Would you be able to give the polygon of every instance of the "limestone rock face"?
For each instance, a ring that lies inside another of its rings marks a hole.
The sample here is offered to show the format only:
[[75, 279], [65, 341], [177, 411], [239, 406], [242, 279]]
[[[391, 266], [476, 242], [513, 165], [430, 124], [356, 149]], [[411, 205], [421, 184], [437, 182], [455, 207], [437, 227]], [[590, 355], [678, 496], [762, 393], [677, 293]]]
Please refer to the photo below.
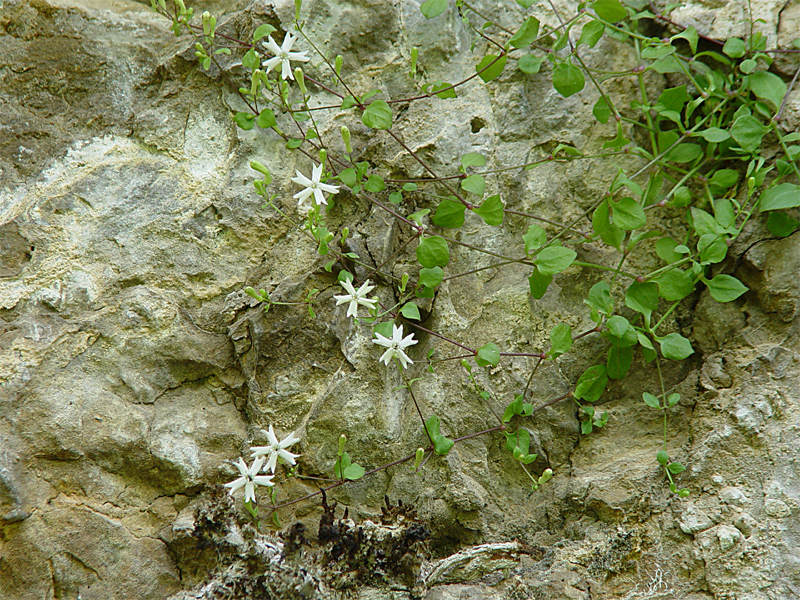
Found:
[[[269, 424], [282, 436], [298, 431], [301, 474], [331, 478], [341, 432], [353, 459], [370, 469], [408, 455], [428, 443], [400, 374], [379, 364], [368, 326], [354, 323], [331, 298], [342, 290], [306, 235], [253, 192], [251, 159], [271, 168], [278, 207], [301, 220], [290, 178], [311, 163], [265, 129], [238, 130], [231, 116], [244, 105], [225, 77], [238, 74], [236, 64], [204, 72], [196, 66], [192, 40], [171, 33], [170, 23], [135, 0], [0, 0], [0, 599], [227, 599], [226, 582], [236, 582], [242, 597], [289, 597], [430, 598], [623, 598], [784, 600], [800, 590], [800, 410], [800, 286], [800, 235], [744, 246], [728, 267], [752, 290], [734, 303], [718, 304], [705, 291], [692, 297], [675, 323], [698, 351], [690, 360], [664, 366], [664, 378], [683, 398], [670, 414], [667, 450], [689, 467], [679, 482], [692, 491], [687, 501], [669, 494], [654, 455], [661, 447], [661, 420], [640, 399], [657, 380], [652, 368], [639, 363], [601, 404], [613, 417], [601, 431], [582, 437], [576, 406], [561, 401], [529, 419], [535, 473], [551, 467], [556, 476], [536, 493], [509, 456], [501, 433], [471, 438], [417, 472], [403, 464], [329, 492], [330, 511], [316, 498], [280, 510], [283, 538], [256, 530], [220, 485], [239, 477], [231, 462], [266, 441]], [[598, 94], [589, 88], [565, 100], [553, 90], [547, 73], [527, 75], [509, 67], [494, 83], [465, 85], [457, 101], [421, 100], [395, 113], [404, 143], [440, 172], [452, 172], [463, 153], [480, 151], [496, 168], [544, 159], [560, 142], [595, 151], [615, 133], [591, 115]], [[476, 73], [471, 37], [454, 9], [432, 22], [421, 17], [418, 2], [307, 2], [307, 26], [330, 56], [343, 55], [349, 83], [363, 92], [379, 87], [385, 100], [413, 92], [407, 76], [410, 48], [418, 46], [427, 81], [457, 81]], [[565, 321], [576, 331], [593, 327], [582, 299], [600, 276], [572, 268], [558, 276], [542, 300], [531, 300], [522, 271], [489, 268], [491, 257], [453, 247], [452, 272], [484, 269], [446, 282], [427, 307], [425, 327], [476, 348], [491, 341], [513, 353], [542, 352], [552, 326]], [[437, 362], [434, 374], [424, 374], [426, 352], [438, 345], [434, 335], [421, 335], [411, 354], [422, 378], [413, 388], [426, 413], [439, 415], [450, 438], [492, 427], [508, 402], [525, 386], [534, 358], [507, 357], [494, 369], [474, 369], [476, 383], [491, 394], [488, 407], [457, 361]], [[514, 210], [561, 222], [577, 218], [603, 193], [617, 169], [597, 159], [500, 173], [487, 184]], [[342, 193], [328, 216], [330, 224], [351, 226], [350, 248], [376, 266], [393, 257], [410, 235], [364, 201]], [[423, 168], [385, 135], [334, 113], [319, 116], [319, 129], [338, 145], [340, 126], [349, 126], [358, 155], [387, 177], [421, 177]], [[195, 6], [220, 14], [220, 29], [231, 35], [248, 35], [261, 22], [289, 29], [295, 3], [224, 0]], [[588, 336], [574, 352], [538, 371], [531, 399], [539, 405], [566, 392], [602, 347]], [[743, 5], [685, 4], [673, 20], [721, 38], [739, 32]], [[508, 214], [504, 236], [471, 214], [458, 239], [502, 254], [512, 253], [528, 222]], [[768, 39], [783, 44], [798, 19], [795, 5], [754, 3]], [[633, 59], [631, 48], [606, 39], [585, 56], [590, 65], [613, 71]], [[268, 313], [242, 290], [266, 288], [275, 302], [300, 303], [316, 288], [315, 318], [305, 305], [274, 305]], [[316, 481], [293, 478], [280, 485], [276, 503], [316, 492]], [[397, 560], [393, 570], [364, 572], [370, 558], [364, 539]], [[414, 508], [414, 530], [400, 512], [378, 524], [385, 496]], [[496, 15], [500, 26], [516, 27], [523, 9], [511, 1]], [[317, 565], [343, 539], [335, 577]], [[395, 259], [394, 276], [417, 272], [412, 253]], [[530, 9], [545, 25], [558, 26], [548, 2]], [[319, 541], [320, 519], [329, 518], [337, 537]], [[382, 280], [376, 292], [389, 307], [398, 299]], [[621, 97], [636, 90], [620, 79], [612, 91]], [[587, 249], [593, 263], [606, 260], [600, 247]], [[408, 201], [417, 209], [433, 206], [421, 195]], [[795, 91], [785, 118], [798, 119]], [[652, 76], [647, 83], [657, 92], [666, 81]], [[495, 3], [476, 2], [478, 10], [496, 11]], [[352, 266], [362, 280], [370, 269]]]

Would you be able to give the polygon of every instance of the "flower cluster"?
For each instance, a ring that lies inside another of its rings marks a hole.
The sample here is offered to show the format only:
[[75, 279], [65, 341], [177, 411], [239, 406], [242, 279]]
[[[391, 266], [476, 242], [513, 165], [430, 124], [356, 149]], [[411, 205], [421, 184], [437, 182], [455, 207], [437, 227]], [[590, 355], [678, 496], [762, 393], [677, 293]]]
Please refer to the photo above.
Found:
[[392, 359], [396, 357], [405, 369], [408, 365], [414, 362], [405, 354], [404, 349], [410, 346], [418, 343], [414, 338], [413, 333], [403, 338], [403, 330], [402, 326], [393, 325], [393, 333], [392, 338], [387, 338], [379, 333], [375, 333], [377, 339], [373, 339], [373, 343], [387, 348], [383, 355], [379, 358], [387, 367]]
[[305, 186], [307, 188], [292, 196], [298, 199], [298, 204], [300, 204], [313, 194], [316, 205], [328, 205], [323, 192], [334, 194], [338, 193], [339, 187], [320, 182], [324, 165], [320, 164], [312, 167], [312, 178], [310, 179], [298, 171], [295, 172], [297, 176], [291, 179], [292, 182]]
[[267, 74], [280, 63], [281, 67], [281, 76], [284, 80], [288, 78], [294, 80], [294, 76], [291, 68], [290, 61], [308, 62], [307, 51], [297, 52], [291, 52], [291, 49], [297, 39], [291, 33], [287, 33], [281, 47], [269, 35], [267, 41], [262, 44], [275, 56], [263, 62], [263, 66], [267, 68]]
[[340, 282], [348, 293], [345, 295], [335, 295], [334, 298], [337, 302], [337, 306], [349, 302], [347, 317], [357, 317], [357, 311], [359, 304], [368, 308], [366, 309], [372, 310], [376, 308], [378, 303], [377, 299], [370, 299], [365, 296], [376, 287], [369, 284], [368, 278], [361, 287], [357, 289], [353, 286], [350, 280], [345, 279]]
[[[288, 452], [287, 448], [301, 440], [294, 432], [280, 442], [274, 432], [272, 425], [270, 425], [267, 434], [269, 444], [265, 446], [257, 446], [251, 447], [253, 462], [249, 468], [241, 457], [234, 464], [240, 472], [240, 477], [229, 483], [223, 485], [228, 488], [231, 495], [244, 486], [244, 501], [256, 504], [255, 485], [270, 487], [274, 485], [272, 481], [277, 464], [278, 460], [294, 465], [297, 464], [295, 460], [299, 455]], [[262, 468], [265, 472], [270, 471], [273, 475], [258, 475]]]

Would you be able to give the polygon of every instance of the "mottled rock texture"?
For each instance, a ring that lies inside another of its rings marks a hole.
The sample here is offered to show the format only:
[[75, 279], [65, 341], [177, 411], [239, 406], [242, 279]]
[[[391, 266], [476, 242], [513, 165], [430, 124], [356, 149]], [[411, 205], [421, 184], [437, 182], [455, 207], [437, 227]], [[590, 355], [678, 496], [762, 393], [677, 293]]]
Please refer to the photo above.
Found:
[[[497, 434], [469, 440], [415, 474], [405, 464], [335, 491], [337, 523], [371, 548], [396, 551], [397, 522], [376, 526], [384, 496], [412, 505], [423, 534], [405, 532], [401, 569], [348, 576], [348, 561], [367, 560], [349, 545], [335, 574], [322, 568], [329, 551], [256, 532], [218, 485], [237, 476], [231, 464], [273, 424], [281, 434], [299, 431], [302, 472], [330, 477], [339, 433], [347, 433], [350, 454], [368, 468], [405, 456], [426, 441], [399, 375], [380, 366], [367, 328], [355, 325], [329, 297], [341, 290], [306, 237], [253, 193], [250, 159], [270, 166], [281, 205], [296, 216], [289, 176], [311, 170], [308, 160], [265, 131], [238, 131], [230, 117], [242, 104], [218, 70], [199, 71], [189, 39], [173, 37], [168, 22], [133, 0], [0, 0], [0, 597], [5, 600], [313, 597], [424, 598], [779, 600], [800, 597], [800, 287], [800, 236], [763, 241], [764, 231], [749, 231], [726, 268], [752, 289], [735, 303], [717, 304], [704, 291], [685, 300], [671, 325], [692, 339], [697, 354], [665, 369], [666, 384], [683, 396], [669, 417], [668, 451], [688, 466], [679, 483], [692, 491], [686, 501], [669, 494], [654, 456], [661, 443], [661, 421], [640, 399], [658, 381], [652, 367], [637, 363], [630, 377], [609, 387], [602, 408], [613, 415], [606, 429], [583, 437], [574, 405], [557, 403], [530, 419], [537, 471], [550, 466], [556, 477], [534, 495]], [[590, 151], [614, 133], [591, 117], [596, 93], [589, 89], [566, 100], [553, 91], [546, 73], [529, 76], [509, 68], [497, 82], [465, 86], [458, 101], [426, 100], [410, 104], [397, 118], [404, 142], [444, 172], [466, 152], [483, 152], [496, 167], [543, 158], [560, 142]], [[417, 2], [309, 2], [304, 6], [309, 28], [330, 55], [343, 54], [349, 83], [363, 91], [379, 86], [387, 99], [413, 91], [406, 76], [411, 46], [419, 46], [426, 79], [458, 80], [475, 72], [470, 36], [453, 10], [433, 22], [422, 19]], [[444, 283], [425, 326], [475, 347], [493, 341], [508, 352], [539, 352], [554, 324], [591, 327], [583, 297], [600, 276], [573, 268], [560, 275], [541, 301], [531, 301], [523, 272], [493, 269]], [[609, 163], [587, 161], [504, 173], [488, 183], [513, 209], [561, 221], [582, 214], [617, 172]], [[455, 438], [494, 425], [493, 418], [454, 360], [415, 384], [424, 408], [442, 416], [444, 431]], [[364, 201], [342, 194], [328, 221], [352, 227], [351, 249], [382, 264], [409, 236]], [[327, 115], [319, 125], [334, 141], [341, 124], [349, 124], [358, 154], [387, 176], [418, 176], [422, 170], [387, 137], [343, 116]], [[294, 4], [222, 0], [195, 6], [221, 14], [221, 31], [246, 36], [263, 21], [288, 29]], [[673, 13], [674, 20], [717, 38], [740, 33], [747, 2], [691, 3]], [[599, 348], [589, 337], [569, 355], [537, 372], [532, 401], [542, 403], [566, 392]], [[510, 358], [476, 375], [499, 412], [525, 385], [532, 359]], [[752, 3], [771, 42], [784, 44], [797, 33], [798, 4]], [[528, 224], [508, 217], [502, 237], [472, 215], [460, 239], [503, 253]], [[295, 302], [320, 289], [315, 320], [303, 306], [275, 306], [267, 315], [241, 292], [245, 286], [268, 289], [274, 300]], [[631, 48], [605, 40], [585, 59], [611, 71], [631, 60]], [[301, 519], [315, 541], [322, 510], [317, 499], [280, 512], [284, 526]], [[452, 251], [453, 272], [484, 267], [490, 259], [461, 249]], [[449, 555], [454, 567], [426, 588], [413, 578]], [[522, 10], [511, 1], [501, 9], [486, 3], [499, 22], [513, 28]], [[280, 487], [278, 501], [299, 497], [316, 489], [295, 480]], [[420, 364], [436, 338], [422, 335], [411, 356]], [[547, 2], [532, 8], [544, 23], [557, 23]], [[400, 255], [396, 275], [415, 269], [412, 257]], [[795, 90], [785, 118], [799, 120]], [[778, 63], [790, 75], [798, 63], [786, 57]], [[611, 92], [622, 97], [633, 89], [619, 82]], [[391, 305], [393, 291], [385, 285], [377, 291]], [[431, 207], [420, 195], [408, 207]], [[653, 91], [666, 84], [653, 76]]]

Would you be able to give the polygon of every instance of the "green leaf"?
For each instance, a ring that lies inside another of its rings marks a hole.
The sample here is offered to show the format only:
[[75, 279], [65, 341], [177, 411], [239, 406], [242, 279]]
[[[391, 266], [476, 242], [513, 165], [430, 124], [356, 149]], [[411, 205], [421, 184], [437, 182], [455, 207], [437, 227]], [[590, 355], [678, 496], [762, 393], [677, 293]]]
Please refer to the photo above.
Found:
[[427, 0], [420, 5], [420, 11], [426, 19], [431, 19], [436, 17], [446, 10], [447, 6], [447, 0]]
[[649, 68], [661, 74], [674, 73], [684, 73], [680, 63], [673, 55], [668, 55], [651, 64]]
[[622, 338], [631, 327], [629, 322], [626, 318], [619, 315], [614, 315], [607, 321], [608, 333], [613, 338]]
[[592, 221], [593, 231], [600, 236], [603, 242], [619, 250], [625, 236], [624, 231], [611, 222], [609, 212], [608, 200], [604, 200], [597, 208], [592, 215]]
[[241, 112], [237, 112], [233, 118], [238, 127], [245, 131], [253, 129], [255, 122], [255, 115], [247, 113]]
[[257, 69], [260, 65], [260, 61], [259, 56], [252, 47], [249, 51], [245, 53], [242, 59], [242, 67], [249, 69]]
[[603, 144], [603, 149], [618, 149], [626, 145], [631, 142], [623, 134], [622, 125], [621, 121], [617, 123], [617, 132], [616, 137], [612, 140], [608, 141]]
[[613, 23], [620, 21], [627, 17], [627, 12], [620, 2], [617, 0], [596, 0], [590, 4], [590, 6], [600, 18], [608, 22]]
[[633, 230], [644, 226], [647, 220], [644, 211], [639, 203], [631, 197], [623, 197], [617, 202], [612, 200], [610, 203], [612, 214], [614, 224], [624, 230]]
[[705, 281], [711, 295], [716, 301], [723, 303], [733, 301], [750, 289], [743, 285], [737, 278], [724, 274], [719, 274], [712, 279]]
[[479, 76], [486, 84], [501, 75], [507, 61], [507, 55], [504, 55], [498, 59], [498, 55], [490, 54], [485, 56], [476, 67]]
[[570, 249], [558, 246], [552, 246], [542, 249], [534, 260], [534, 263], [541, 274], [547, 276], [562, 272], [570, 266], [577, 256], [576, 252]]
[[570, 61], [566, 61], [556, 65], [552, 73], [552, 83], [557, 92], [566, 98], [581, 91], [585, 85], [585, 78], [583, 72]]
[[658, 288], [657, 284], [651, 282], [641, 283], [634, 281], [627, 290], [625, 298], [626, 306], [644, 315], [648, 322], [653, 311], [657, 308], [659, 296]]
[[719, 194], [731, 188], [738, 182], [739, 176], [737, 171], [730, 169], [721, 169], [717, 171], [716, 170], [709, 180], [709, 185], [714, 193]]
[[352, 188], [357, 182], [357, 178], [355, 169], [351, 168], [347, 168], [340, 172], [337, 178], [345, 185]]
[[787, 91], [787, 87], [783, 80], [778, 76], [767, 71], [758, 71], [749, 75], [750, 88], [757, 97], [768, 101], [772, 103], [775, 109], [779, 108]]
[[449, 263], [449, 252], [447, 243], [442, 237], [436, 236], [431, 236], [423, 239], [417, 248], [416, 253], [418, 261], [423, 267], [432, 268], [437, 266], [444, 267]]
[[663, 450], [662, 450], [657, 453], [657, 460], [662, 466], [666, 466], [669, 462], [669, 456], [667, 452]]
[[599, 399], [605, 389], [608, 379], [605, 365], [596, 365], [589, 368], [582, 374], [577, 383], [574, 395], [576, 399], [582, 399], [588, 402], [594, 402]]
[[729, 132], [720, 128], [712, 127], [699, 132], [699, 135], [704, 138], [707, 142], [718, 143], [724, 141], [730, 138], [731, 136]]
[[728, 248], [724, 238], [722, 236], [714, 234], [705, 234], [698, 239], [699, 262], [704, 265], [709, 264], [715, 264], [721, 262], [727, 254]]
[[691, 213], [691, 222], [696, 233], [701, 236], [707, 234], [717, 234], [723, 232], [716, 220], [710, 214], [703, 210], [692, 206], [690, 213]]
[[668, 301], [675, 301], [683, 299], [694, 291], [694, 280], [690, 273], [677, 269], [672, 269], [661, 275], [656, 281], [659, 288], [659, 293], [661, 297]]
[[[503, 423], [509, 423], [513, 416], [523, 414], [523, 396], [517, 393], [513, 402], [508, 405], [504, 413], [503, 419]], [[467, 366], [466, 361], [464, 361], [466, 366]]]
[[608, 377], [612, 379], [621, 379], [626, 375], [632, 364], [633, 352], [633, 348], [629, 346], [611, 346], [608, 351], [606, 368]]
[[261, 24], [255, 31], [253, 35], [253, 41], [256, 42], [265, 37], [276, 31], [276, 28], [269, 24]]
[[482, 203], [480, 207], [472, 209], [474, 213], [479, 215], [487, 225], [494, 226], [498, 226], [503, 223], [504, 215], [504, 207], [499, 195], [493, 195], [488, 198]]
[[650, 60], [662, 60], [670, 56], [676, 52], [676, 48], [669, 43], [664, 43], [660, 41], [643, 49], [641, 53], [642, 58]]
[[264, 108], [259, 114], [256, 120], [257, 125], [261, 128], [265, 129], [273, 127], [277, 124], [276, 118], [274, 112], [268, 108]]
[[667, 465], [667, 469], [669, 470], [671, 474], [678, 474], [682, 472], [686, 469], [681, 463], [676, 461], [671, 463]]
[[418, 321], [422, 320], [421, 318], [418, 307], [415, 303], [411, 302], [407, 302], [400, 310], [400, 312], [404, 317]]
[[383, 191], [386, 187], [385, 182], [381, 176], [374, 174], [369, 175], [367, 182], [364, 185], [364, 189], [369, 192], [373, 193], [377, 193]]
[[656, 338], [660, 345], [663, 356], [668, 359], [677, 360], [682, 360], [694, 353], [692, 346], [688, 339], [677, 333], [671, 333], [662, 338]]
[[[432, 268], [424, 268], [419, 271], [419, 284], [431, 288], [438, 286], [443, 279], [444, 273], [441, 267], [436, 266]], [[391, 338], [391, 331], [389, 336]]]
[[528, 8], [536, 2], [538, 1], [536, 0], [516, 0], [517, 4], [518, 4], [524, 8]]
[[735, 224], [736, 216], [736, 212], [733, 204], [731, 200], [727, 198], [719, 198], [713, 202], [714, 211], [716, 220], [722, 228], [730, 228]]
[[472, 166], [481, 167], [486, 165], [486, 161], [485, 157], [481, 154], [476, 152], [472, 152], [466, 154], [462, 156], [461, 161], [461, 165], [465, 168]]
[[423, 92], [434, 94], [441, 99], [458, 98], [455, 90], [449, 82], [437, 81], [431, 85], [429, 92], [425, 88], [428, 86], [423, 86]]
[[661, 409], [660, 403], [657, 397], [647, 392], [643, 392], [643, 399], [646, 405], [656, 409]]
[[573, 342], [571, 328], [567, 323], [560, 323], [553, 328], [550, 334], [551, 348], [548, 357], [554, 359], [566, 353], [571, 349]]
[[522, 236], [524, 241], [526, 254], [529, 254], [546, 243], [547, 237], [545, 230], [537, 224], [531, 224], [528, 228], [527, 232]]
[[659, 257], [667, 263], [673, 263], [679, 261], [683, 256], [679, 253], [674, 251], [675, 247], [678, 245], [677, 242], [668, 236], [665, 236], [656, 241], [655, 246], [655, 250]]
[[683, 107], [691, 98], [687, 92], [686, 84], [672, 88], [665, 89], [660, 95], [657, 102], [657, 106], [663, 107], [664, 109], [680, 113], [682, 111]]
[[593, 107], [592, 112], [594, 116], [599, 122], [604, 124], [607, 123], [612, 113], [611, 109], [606, 100], [604, 96], [600, 96]]
[[666, 156], [666, 159], [677, 163], [687, 163], [693, 161], [704, 153], [700, 145], [692, 143], [680, 143], [669, 151]]
[[528, 54], [520, 58], [517, 62], [518, 69], [527, 74], [533, 74], [538, 73], [546, 57], [538, 57], [532, 54]]
[[537, 38], [540, 24], [538, 20], [533, 16], [529, 16], [525, 22], [515, 35], [511, 37], [508, 41], [514, 48], [522, 48], [528, 46]]
[[604, 280], [593, 285], [585, 301], [591, 308], [601, 314], [608, 315], [613, 311], [613, 301], [610, 294], [610, 290], [608, 284]]
[[461, 188], [480, 197], [483, 196], [485, 189], [485, 180], [481, 175], [473, 174], [465, 178], [461, 182]]
[[635, 345], [638, 341], [638, 336], [636, 331], [632, 326], [627, 319], [619, 315], [614, 315], [608, 319], [607, 326], [608, 329], [605, 335], [610, 341], [612, 345], [622, 347], [627, 347]]
[[736, 119], [733, 124], [730, 131], [731, 135], [741, 148], [747, 152], [755, 152], [760, 145], [763, 138], [770, 129], [765, 126], [753, 116], [749, 115], [745, 115]]
[[722, 50], [724, 54], [732, 58], [741, 58], [746, 53], [746, 46], [744, 41], [738, 38], [729, 38], [725, 43]]
[[768, 230], [773, 236], [781, 238], [789, 236], [797, 229], [800, 222], [797, 220], [790, 217], [784, 212], [779, 212], [775, 211], [768, 214], [766, 225]]
[[302, 145], [303, 141], [302, 139], [289, 139], [286, 144], [286, 148], [289, 149], [294, 149], [299, 147]]
[[761, 196], [759, 203], [759, 207], [761, 211], [769, 211], [800, 207], [800, 188], [797, 184], [783, 183], [766, 190]]
[[496, 367], [500, 359], [500, 354], [498, 346], [493, 343], [488, 343], [477, 350], [476, 359], [477, 365], [483, 367], [489, 366]]
[[440, 432], [440, 421], [437, 415], [432, 415], [425, 423], [425, 428], [434, 445], [434, 452], [439, 455], [446, 455], [450, 450], [454, 444], [453, 440], [445, 437]]
[[466, 206], [461, 202], [448, 198], [444, 198], [440, 203], [435, 214], [430, 220], [439, 227], [446, 228], [459, 228], [464, 223]]
[[346, 110], [356, 105], [357, 103], [354, 97], [350, 95], [345, 97], [342, 101], [340, 107], [342, 110]]
[[366, 470], [361, 465], [353, 463], [344, 469], [344, 479], [351, 480], [357, 480], [364, 476]]
[[593, 20], [583, 25], [577, 45], [585, 44], [592, 48], [595, 46], [602, 36], [605, 29], [605, 25], [599, 21]]
[[534, 269], [532, 275], [528, 277], [529, 284], [529, 288], [531, 295], [534, 299], [541, 299], [546, 292], [549, 285], [553, 279], [553, 275], [543, 275], [538, 269]]
[[679, 39], [685, 39], [689, 44], [691, 51], [693, 54], [697, 52], [697, 45], [699, 40], [699, 36], [694, 26], [690, 26], [680, 33], [679, 33], [671, 37], [672, 40]]
[[392, 338], [393, 334], [393, 322], [389, 321], [380, 323], [373, 328], [373, 333], [381, 335], [388, 338]]
[[393, 118], [392, 111], [389, 105], [383, 100], [378, 99], [373, 101], [365, 110], [362, 116], [362, 123], [369, 128], [386, 130], [392, 127]]

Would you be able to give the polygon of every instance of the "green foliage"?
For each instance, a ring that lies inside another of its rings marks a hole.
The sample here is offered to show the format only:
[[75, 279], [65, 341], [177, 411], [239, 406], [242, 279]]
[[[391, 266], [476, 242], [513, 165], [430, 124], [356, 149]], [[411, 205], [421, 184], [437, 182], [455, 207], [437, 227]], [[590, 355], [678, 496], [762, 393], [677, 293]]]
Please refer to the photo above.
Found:
[[[583, 371], [565, 396], [577, 405], [581, 431], [586, 435], [607, 424], [610, 413], [591, 406], [634, 370], [643, 378], [656, 371], [660, 393], [643, 392], [643, 402], [664, 418], [664, 448], [667, 440], [666, 418], [681, 397], [666, 391], [661, 366], [664, 360], [685, 360], [695, 353], [691, 340], [683, 336], [673, 313], [683, 300], [705, 288], [716, 302], [737, 302], [749, 289], [735, 277], [729, 248], [745, 229], [754, 236], [753, 219], [763, 219], [771, 235], [782, 238], [797, 231], [800, 202], [800, 135], [782, 130], [780, 111], [789, 89], [784, 79], [767, 70], [772, 60], [763, 35], [725, 39], [698, 52], [699, 34], [692, 26], [672, 33], [670, 38], [648, 37], [654, 15], [640, 1], [596, 0], [585, 3], [558, 31], [544, 31], [539, 19], [526, 12], [502, 31], [461, 1], [425, 0], [419, 11], [428, 20], [447, 13], [472, 39], [474, 73], [459, 82], [426, 77], [425, 52], [408, 48], [408, 97], [400, 97], [400, 82], [391, 83], [393, 98], [376, 99], [379, 89], [362, 89], [347, 77], [343, 58], [320, 57], [283, 80], [281, 67], [265, 71], [260, 41], [276, 29], [264, 23], [237, 50], [216, 32], [217, 18], [205, 11], [198, 27], [181, 1], [152, 0], [153, 9], [170, 19], [176, 35], [189, 34], [201, 68], [244, 73], [238, 89], [244, 110], [231, 117], [241, 130], [275, 137], [300, 160], [326, 166], [324, 177], [315, 183], [338, 181], [342, 188], [325, 209], [314, 204], [307, 215], [295, 216], [293, 202], [282, 204], [283, 188], [270, 195], [266, 189], [274, 183], [269, 168], [255, 159], [249, 164], [259, 175], [253, 186], [269, 207], [297, 226], [325, 260], [323, 276], [356, 285], [350, 272], [365, 273], [396, 295], [380, 293], [383, 304], [366, 319], [383, 337], [392, 338], [395, 323], [422, 328], [420, 306], [412, 298], [433, 298], [445, 278], [482, 277], [484, 270], [515, 269], [522, 287], [527, 276], [529, 302], [536, 303], [551, 289], [582, 295], [593, 325], [579, 332], [563, 321], [550, 329], [548, 350], [517, 352], [505, 334], [475, 350], [467, 339], [451, 340], [436, 332], [430, 336], [427, 369], [434, 370], [433, 350], [449, 343], [482, 367], [497, 367], [502, 353], [528, 358], [533, 380], [540, 362], [548, 369], [566, 353]], [[489, 93], [517, 85], [536, 86], [549, 77], [557, 94], [592, 99], [601, 153], [565, 141], [520, 165], [505, 164], [501, 155], [470, 152], [436, 162], [402, 142], [405, 106], [422, 99], [435, 111], [440, 101], [458, 101], [466, 83], [488, 86]], [[610, 184], [601, 194], [560, 198], [564, 215], [527, 214], [530, 199], [504, 188], [513, 172], [555, 163], [569, 174], [570, 164], [592, 157], [591, 169], [605, 169]], [[396, 229], [391, 236], [399, 241], [381, 261], [362, 258], [349, 247], [356, 222], [353, 197], [368, 203]], [[537, 489], [553, 475], [549, 470], [536, 477], [527, 469], [537, 458], [530, 450], [531, 433], [524, 425], [536, 409], [524, 400], [530, 380], [503, 413], [507, 449]], [[415, 404], [432, 448], [414, 454], [416, 470], [432, 455], [446, 455], [456, 441], [441, 435], [439, 416], [423, 417], [423, 406], [413, 396], [413, 378], [403, 386]], [[588, 72], [582, 58], [602, 42], [611, 49], [627, 43], [635, 59], [612, 73]], [[245, 288], [246, 293], [269, 310], [273, 304], [306, 304], [312, 319], [318, 291], [305, 289], [295, 302], [275, 302], [264, 289]], [[333, 473], [341, 484], [365, 475], [341, 444]], [[672, 480], [686, 468], [662, 450], [655, 456], [673, 492], [682, 498], [689, 494]], [[406, 181], [395, 155], [381, 157], [373, 138], [389, 144], [422, 171]], [[341, 122], [334, 137], [321, 127], [318, 110], [331, 111]], [[461, 274], [463, 254], [484, 253], [486, 265]], [[294, 24], [301, 44], [311, 48], [314, 32], [305, 32], [297, 1]], [[485, 374], [466, 366], [470, 381], [483, 402], [492, 394], [477, 381]], [[670, 86], [654, 92], [647, 85], [662, 74], [670, 74]], [[308, 106], [318, 87], [319, 81], [328, 98]], [[638, 89], [636, 99], [619, 99], [619, 89]], [[510, 58], [524, 75], [510, 71], [500, 80]], [[525, 10], [534, 0], [515, 0]], [[326, 218], [336, 202], [336, 220]], [[330, 104], [331, 90], [342, 102]], [[591, 335], [593, 346], [577, 341]]]
[[434, 415], [425, 421], [425, 428], [433, 445], [434, 452], [441, 456], [447, 455], [454, 444], [453, 440], [446, 437], [440, 433], [440, 421], [438, 416]]

